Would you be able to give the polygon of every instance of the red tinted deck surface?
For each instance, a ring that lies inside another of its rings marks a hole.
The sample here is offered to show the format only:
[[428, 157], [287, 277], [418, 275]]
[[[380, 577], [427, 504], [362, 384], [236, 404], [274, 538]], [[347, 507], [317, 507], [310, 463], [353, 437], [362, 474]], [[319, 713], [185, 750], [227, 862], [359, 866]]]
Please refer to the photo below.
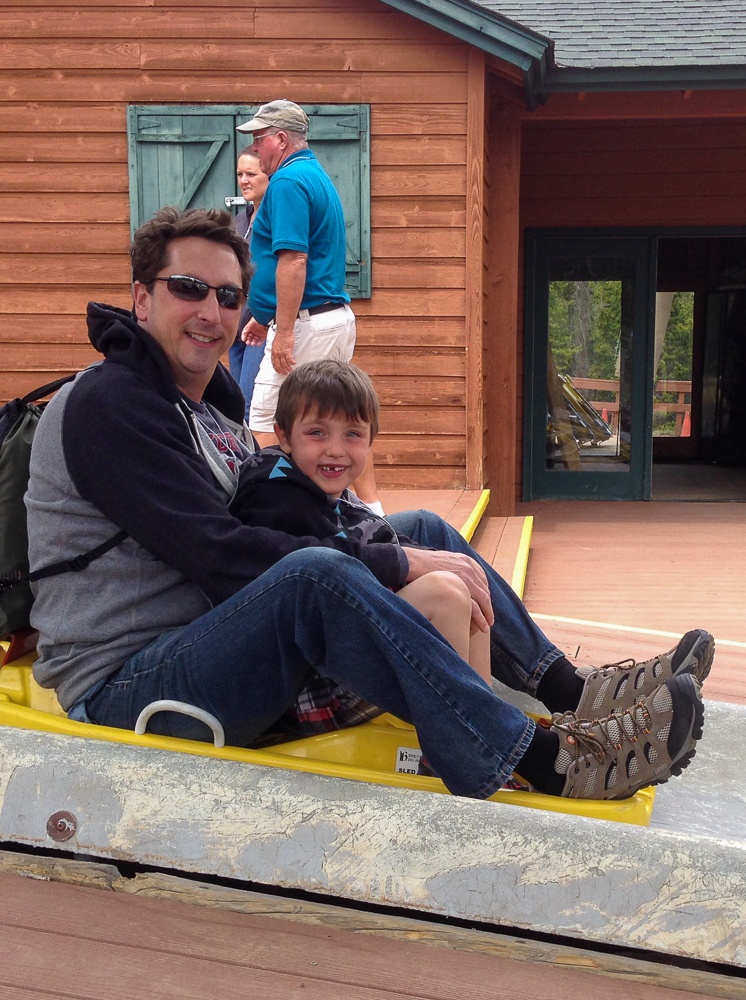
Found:
[[704, 697], [746, 705], [746, 503], [633, 503], [577, 501], [522, 504], [517, 512], [535, 517], [524, 600], [543, 630], [579, 664], [603, 664], [631, 656], [640, 660], [673, 647], [679, 635], [694, 627], [706, 628], [716, 636], [717, 650], [712, 671], [703, 688]]
[[[373, 1000], [417, 998], [421, 1000], [541, 1000], [603, 995], [606, 1000], [687, 1000], [712, 995], [689, 980], [689, 992], [596, 973], [457, 950], [267, 917], [225, 911], [169, 900], [137, 897], [96, 889], [0, 874], [0, 932], [3, 943], [0, 997], [27, 1000], [56, 997], [102, 1000], [217, 998], [259, 998], [269, 1000]], [[366, 915], [358, 914], [362, 926]]]

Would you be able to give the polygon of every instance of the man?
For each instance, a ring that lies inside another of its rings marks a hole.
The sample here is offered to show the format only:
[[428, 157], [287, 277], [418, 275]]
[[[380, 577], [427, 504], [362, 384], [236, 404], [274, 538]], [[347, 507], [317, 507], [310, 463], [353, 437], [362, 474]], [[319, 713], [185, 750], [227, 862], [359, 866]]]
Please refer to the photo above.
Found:
[[[89, 337], [105, 360], [84, 371], [53, 398], [42, 416], [33, 446], [27, 503], [32, 570], [72, 557], [125, 530], [129, 537], [82, 570], [39, 580], [31, 622], [41, 632], [35, 675], [41, 686], [55, 688], [62, 707], [75, 719], [131, 729], [143, 708], [159, 698], [187, 702], [217, 716], [231, 745], [248, 745], [281, 719], [283, 727], [303, 732], [323, 718], [326, 729], [350, 725], [383, 709], [413, 723], [431, 765], [453, 793], [481, 798], [496, 792], [516, 768], [531, 785], [550, 794], [615, 799], [679, 773], [693, 756], [703, 717], [699, 686], [712, 661], [713, 639], [702, 631], [689, 632], [672, 652], [630, 668], [617, 665], [581, 677], [533, 623], [512, 591], [443, 520], [422, 511], [390, 518], [402, 544], [368, 543], [338, 536], [323, 541], [241, 524], [227, 509], [241, 463], [252, 460], [251, 444], [242, 438], [242, 396], [218, 361], [234, 338], [248, 280], [248, 251], [227, 213], [163, 209], [137, 232], [131, 248], [134, 312], [94, 303], [88, 307]], [[556, 715], [547, 730], [495, 695], [424, 618], [393, 592], [402, 585], [440, 568], [457, 574], [472, 595], [474, 627], [491, 628], [491, 671], [508, 686], [537, 695]], [[209, 740], [205, 724], [172, 711], [154, 716], [152, 730], [167, 735]]]
[[[266, 341], [265, 353], [256, 378], [248, 423], [260, 446], [278, 443], [272, 427], [280, 383], [297, 363], [327, 358], [349, 362], [355, 347], [356, 325], [345, 284], [346, 230], [341, 202], [335, 187], [307, 144], [309, 121], [303, 109], [289, 100], [276, 100], [262, 106], [252, 119], [238, 127], [239, 132], [253, 135], [253, 147], [263, 171], [272, 179], [253, 226], [251, 250], [255, 273], [252, 281], [249, 304], [253, 318], [243, 335], [248, 346]], [[361, 498], [380, 514], [384, 513], [378, 502], [372, 458], [354, 487]]]

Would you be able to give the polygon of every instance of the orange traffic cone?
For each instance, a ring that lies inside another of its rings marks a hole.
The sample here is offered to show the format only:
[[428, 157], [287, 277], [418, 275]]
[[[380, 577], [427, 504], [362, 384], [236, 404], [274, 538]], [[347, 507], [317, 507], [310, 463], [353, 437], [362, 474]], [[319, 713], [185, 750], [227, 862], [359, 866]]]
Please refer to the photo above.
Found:
[[681, 435], [679, 436], [686, 437], [690, 436], [691, 432], [691, 426], [690, 411], [685, 411], [684, 418], [682, 424]]

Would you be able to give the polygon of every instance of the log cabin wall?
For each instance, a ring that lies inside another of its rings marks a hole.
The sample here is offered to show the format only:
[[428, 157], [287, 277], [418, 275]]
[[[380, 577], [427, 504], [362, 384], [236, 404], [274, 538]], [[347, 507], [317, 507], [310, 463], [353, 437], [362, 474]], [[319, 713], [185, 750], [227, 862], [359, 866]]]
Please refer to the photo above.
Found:
[[481, 354], [482, 192], [477, 163], [467, 170], [467, 150], [473, 155], [484, 140], [484, 113], [468, 109], [484, 85], [484, 57], [446, 35], [372, 0], [256, 0], [246, 5], [227, 0], [198, 4], [189, 0], [54, 0], [4, 4], [0, 112], [0, 394], [6, 399], [94, 360], [82, 319], [89, 299], [129, 307], [129, 205], [126, 120], [127, 104], [257, 104], [281, 95], [301, 103], [370, 103], [371, 126], [373, 298], [354, 301], [359, 333], [356, 360], [372, 374], [384, 405], [376, 453], [380, 485], [449, 488], [467, 483], [467, 426], [472, 438], [468, 483], [482, 484], [481, 362], [476, 354], [467, 360], [467, 319], [476, 324], [476, 351]]
[[746, 224], [746, 119], [736, 120], [670, 120], [587, 122], [525, 122], [523, 132], [521, 192], [521, 220], [523, 227], [566, 226], [693, 226]]

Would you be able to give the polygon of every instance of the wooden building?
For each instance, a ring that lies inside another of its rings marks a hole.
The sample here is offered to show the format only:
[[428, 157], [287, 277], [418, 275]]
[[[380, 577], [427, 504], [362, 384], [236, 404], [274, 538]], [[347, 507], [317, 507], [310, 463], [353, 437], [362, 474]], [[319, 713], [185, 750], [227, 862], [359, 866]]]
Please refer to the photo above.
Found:
[[[0, 12], [0, 396], [9, 398], [94, 359], [82, 319], [88, 299], [128, 305], [128, 244], [132, 228], [177, 174], [188, 204], [211, 204], [237, 192], [213, 185], [218, 163], [231, 174], [237, 147], [235, 123], [259, 103], [278, 97], [293, 99], [311, 112], [320, 146], [331, 115], [355, 117], [356, 225], [359, 231], [358, 362], [372, 374], [383, 402], [383, 431], [377, 443], [378, 480], [383, 486], [492, 488], [496, 513], [512, 514], [517, 497], [579, 496], [644, 498], [650, 493], [656, 293], [688, 292], [694, 296], [690, 434], [665, 447], [687, 458], [737, 455], [746, 439], [744, 412], [717, 397], [725, 364], [746, 367], [738, 318], [746, 272], [746, 33], [741, 0], [648, 0], [576, 0], [284, 0], [7, 0]], [[616, 391], [597, 404], [599, 414], [618, 413], [612, 445], [578, 449], [560, 399], [547, 315], [553, 283], [602, 281], [616, 287], [619, 334]], [[153, 166], [147, 129], [157, 135], [163, 154]]]

